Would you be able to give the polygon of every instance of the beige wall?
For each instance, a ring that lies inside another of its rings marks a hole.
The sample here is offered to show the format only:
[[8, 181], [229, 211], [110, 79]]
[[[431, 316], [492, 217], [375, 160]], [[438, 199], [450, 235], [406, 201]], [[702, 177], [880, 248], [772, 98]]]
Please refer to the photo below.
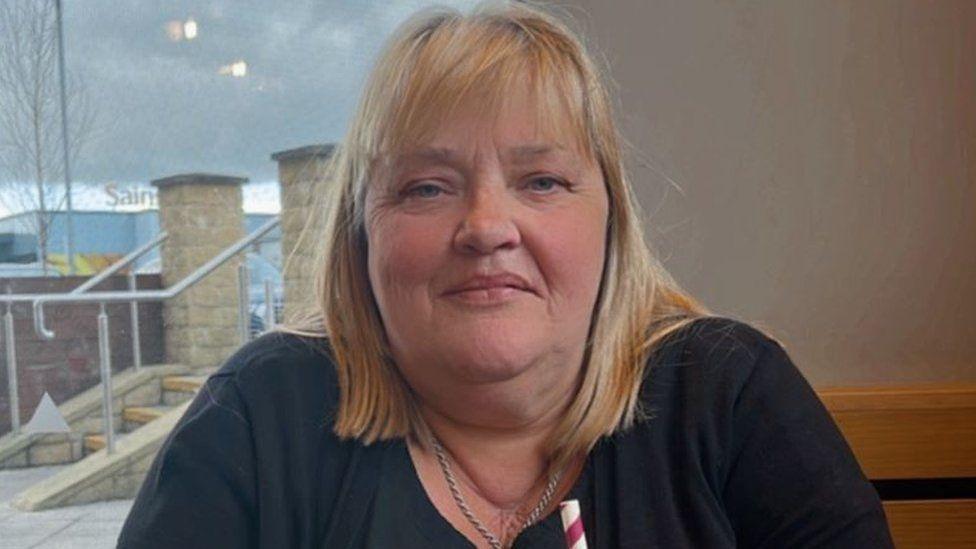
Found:
[[815, 385], [976, 380], [976, 55], [976, 1], [734, 2], [618, 0], [577, 0], [567, 4], [591, 41], [603, 51], [619, 88], [624, 133], [636, 148], [631, 174], [650, 219], [650, 236], [676, 278], [714, 310], [763, 326], [783, 340], [798, 366]]

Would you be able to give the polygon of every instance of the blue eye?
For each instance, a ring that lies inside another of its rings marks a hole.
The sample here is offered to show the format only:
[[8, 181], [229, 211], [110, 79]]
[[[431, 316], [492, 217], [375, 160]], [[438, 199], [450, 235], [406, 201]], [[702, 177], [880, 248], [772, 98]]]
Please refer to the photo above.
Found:
[[408, 195], [415, 196], [421, 198], [435, 198], [441, 194], [444, 190], [436, 185], [430, 184], [421, 184], [410, 188], [407, 192]]
[[532, 190], [546, 193], [551, 191], [562, 184], [559, 180], [549, 177], [542, 177], [531, 180], [527, 186]]

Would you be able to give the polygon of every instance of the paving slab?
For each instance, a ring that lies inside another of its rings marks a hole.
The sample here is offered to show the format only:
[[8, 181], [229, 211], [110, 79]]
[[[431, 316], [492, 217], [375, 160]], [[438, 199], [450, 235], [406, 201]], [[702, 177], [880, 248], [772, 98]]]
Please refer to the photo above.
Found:
[[110, 549], [115, 547], [118, 536], [133, 500], [120, 500], [65, 507], [46, 511], [26, 512], [12, 508], [9, 504], [11, 497], [36, 482], [52, 476], [65, 466], [53, 466], [0, 471], [0, 549]]
[[14, 469], [0, 470], [0, 502], [7, 502], [15, 495], [30, 486], [55, 474], [66, 467], [65, 465], [55, 465], [53, 466], [48, 466]]

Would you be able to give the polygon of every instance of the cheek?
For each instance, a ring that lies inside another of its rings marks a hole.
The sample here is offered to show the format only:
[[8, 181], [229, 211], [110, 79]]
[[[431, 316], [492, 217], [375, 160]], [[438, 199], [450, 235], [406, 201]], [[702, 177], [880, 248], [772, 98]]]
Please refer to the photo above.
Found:
[[418, 222], [401, 215], [389, 215], [372, 219], [368, 233], [368, 260], [370, 281], [379, 300], [396, 299], [404, 294], [414, 294], [426, 288], [428, 283], [436, 271], [439, 264], [443, 228], [438, 229], [437, 224]]
[[567, 215], [554, 218], [550, 218], [540, 233], [537, 243], [539, 266], [549, 285], [554, 298], [570, 307], [581, 310], [581, 314], [589, 314], [601, 281], [605, 250], [605, 231], [604, 222], [600, 216], [592, 216]]

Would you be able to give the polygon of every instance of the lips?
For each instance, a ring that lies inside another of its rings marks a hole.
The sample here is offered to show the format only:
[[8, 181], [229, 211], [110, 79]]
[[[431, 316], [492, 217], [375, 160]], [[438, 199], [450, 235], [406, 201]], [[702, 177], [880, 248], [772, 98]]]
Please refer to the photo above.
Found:
[[484, 290], [490, 290], [502, 288], [511, 288], [532, 293], [535, 293], [534, 288], [523, 278], [512, 273], [500, 273], [489, 275], [482, 275], [470, 278], [446, 291], [444, 295], [451, 295], [469, 291]]

